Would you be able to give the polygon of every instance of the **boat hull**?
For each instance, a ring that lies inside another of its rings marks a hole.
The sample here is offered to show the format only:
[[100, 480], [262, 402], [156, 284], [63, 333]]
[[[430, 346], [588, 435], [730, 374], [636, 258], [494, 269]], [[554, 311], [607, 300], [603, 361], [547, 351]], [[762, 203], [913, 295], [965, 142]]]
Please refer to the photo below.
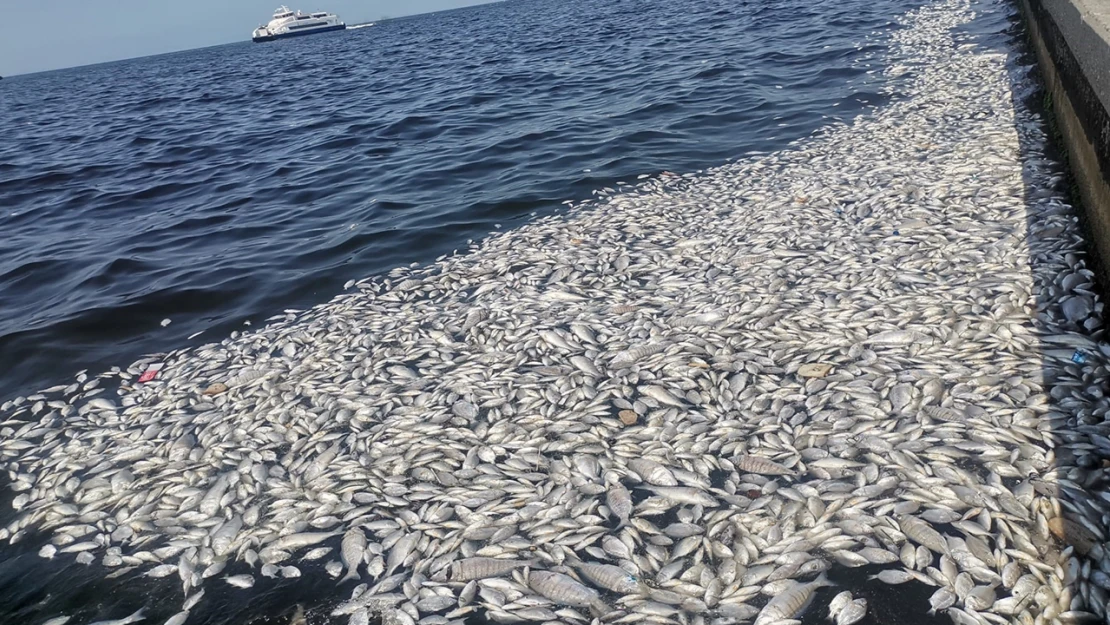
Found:
[[298, 31], [252, 37], [252, 41], [259, 43], [282, 39], [305, 36], [327, 32], [346, 30], [346, 25], [342, 23], [340, 24], [302, 31]]

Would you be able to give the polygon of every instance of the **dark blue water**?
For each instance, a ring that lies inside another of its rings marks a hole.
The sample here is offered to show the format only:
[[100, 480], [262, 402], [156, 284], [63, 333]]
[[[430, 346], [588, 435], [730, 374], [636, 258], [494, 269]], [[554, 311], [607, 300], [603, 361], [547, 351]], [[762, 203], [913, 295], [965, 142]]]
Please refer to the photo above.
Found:
[[3, 80], [0, 96], [0, 398], [29, 393], [82, 369], [124, 364], [145, 353], [213, 340], [280, 311], [326, 301], [347, 281], [413, 262], [427, 262], [501, 226], [510, 227], [612, 183], [666, 170], [687, 172], [719, 164], [752, 150], [775, 150], [826, 125], [885, 103], [880, 71], [886, 31], [916, 0], [761, 0], [753, 3], [734, 0], [519, 0], [391, 21], [367, 28], [266, 44], [238, 44]]

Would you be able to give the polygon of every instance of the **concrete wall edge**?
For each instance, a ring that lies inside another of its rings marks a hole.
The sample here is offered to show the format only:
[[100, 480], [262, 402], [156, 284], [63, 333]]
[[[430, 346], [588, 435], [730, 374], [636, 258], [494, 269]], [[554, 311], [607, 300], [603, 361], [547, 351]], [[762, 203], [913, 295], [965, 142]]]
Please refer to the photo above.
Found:
[[[1088, 60], [1081, 62], [1073, 50], [1073, 43], [1090, 51], [1092, 43], [1091, 32], [1079, 31], [1084, 26], [1073, 21], [1062, 27], [1055, 21], [1060, 9], [1050, 11], [1043, 0], [1018, 0], [1047, 90], [1051, 96], [1058, 129], [1063, 139], [1082, 204], [1080, 218], [1095, 257], [1091, 267], [1097, 273], [1104, 292], [1110, 285], [1110, 114], [1104, 102], [1110, 102], [1110, 89], [1102, 89], [1108, 93], [1099, 93], [1094, 85], [1106, 85], [1106, 80], [1093, 80], [1086, 74], [1099, 64]], [[1106, 49], [1096, 52], [1101, 57], [1110, 58], [1110, 41], [1100, 37], [1095, 40]], [[1075, 3], [1083, 0], [1046, 0], [1056, 2]]]

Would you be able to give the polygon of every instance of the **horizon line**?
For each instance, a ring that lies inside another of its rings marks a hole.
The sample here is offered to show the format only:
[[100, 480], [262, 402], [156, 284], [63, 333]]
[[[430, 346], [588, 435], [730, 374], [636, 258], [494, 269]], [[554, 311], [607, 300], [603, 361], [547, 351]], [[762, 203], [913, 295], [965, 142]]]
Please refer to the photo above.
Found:
[[[7, 79], [18, 77], [24, 77], [76, 69], [81, 69], [134, 60], [157, 57], [191, 51], [201, 50], [244, 43], [251, 43], [250, 39], [242, 40], [236, 40], [208, 45], [170, 50], [149, 54], [112, 59], [90, 63], [5, 75], [0, 74], [0, 78]], [[433, 11], [401, 15], [396, 17], [386, 16], [376, 19], [358, 22], [348, 25], [348, 27], [359, 26], [409, 18], [470, 9], [478, 6], [508, 1], [506, 0], [479, 0], [476, 4]]]

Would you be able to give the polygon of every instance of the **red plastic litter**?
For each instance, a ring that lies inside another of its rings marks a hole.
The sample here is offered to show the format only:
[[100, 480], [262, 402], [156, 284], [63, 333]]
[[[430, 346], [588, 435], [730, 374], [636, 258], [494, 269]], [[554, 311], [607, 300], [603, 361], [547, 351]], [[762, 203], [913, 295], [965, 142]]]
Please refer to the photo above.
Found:
[[152, 369], [148, 369], [141, 375], [138, 381], [142, 383], [148, 382], [152, 380], [157, 376], [158, 370]]

